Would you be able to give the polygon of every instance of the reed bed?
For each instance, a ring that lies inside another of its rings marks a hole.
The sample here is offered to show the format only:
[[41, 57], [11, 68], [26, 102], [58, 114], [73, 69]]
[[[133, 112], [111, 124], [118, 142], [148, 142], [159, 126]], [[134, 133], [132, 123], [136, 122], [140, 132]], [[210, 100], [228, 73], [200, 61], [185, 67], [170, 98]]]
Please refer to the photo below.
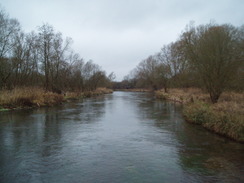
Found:
[[16, 88], [12, 90], [6, 90], [0, 91], [0, 111], [3, 111], [8, 109], [23, 108], [38, 107], [47, 106], [51, 106], [59, 104], [67, 100], [74, 99], [78, 99], [86, 97], [90, 97], [105, 94], [112, 93], [113, 91], [109, 89], [103, 88], [98, 88], [98, 89], [94, 91], [84, 92], [67, 92], [64, 94], [60, 94], [52, 92], [47, 92], [43, 89], [42, 88], [30, 87], [23, 87], [21, 88]]

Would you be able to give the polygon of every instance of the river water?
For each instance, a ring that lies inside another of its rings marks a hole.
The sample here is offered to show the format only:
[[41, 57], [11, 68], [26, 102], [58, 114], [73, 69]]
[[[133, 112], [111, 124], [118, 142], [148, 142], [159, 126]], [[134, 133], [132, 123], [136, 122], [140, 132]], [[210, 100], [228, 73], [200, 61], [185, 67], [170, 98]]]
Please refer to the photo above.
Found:
[[187, 182], [244, 182], [244, 145], [232, 141], [211, 133], [199, 126], [186, 123], [182, 117], [182, 107], [176, 104], [158, 100], [148, 93], [114, 92], [113, 94], [66, 103], [62, 106], [36, 109], [5, 112], [0, 113], [0, 183], [7, 183], [101, 183], [128, 183]]

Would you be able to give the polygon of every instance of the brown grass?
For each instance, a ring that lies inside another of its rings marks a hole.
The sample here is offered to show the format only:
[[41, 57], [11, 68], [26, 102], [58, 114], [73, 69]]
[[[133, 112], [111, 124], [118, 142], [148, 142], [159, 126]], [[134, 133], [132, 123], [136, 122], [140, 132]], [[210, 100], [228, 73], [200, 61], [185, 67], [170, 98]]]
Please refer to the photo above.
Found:
[[167, 94], [162, 90], [157, 91], [156, 93], [156, 97], [169, 100], [171, 101], [178, 102], [184, 104], [185, 104], [196, 101], [203, 101], [207, 102], [210, 101], [209, 96], [209, 95], [201, 91], [200, 89], [196, 88], [186, 88], [184, 89], [169, 89]]
[[44, 90], [40, 88], [29, 87], [27, 88], [16, 88], [12, 90], [8, 90], [0, 91], [0, 106], [4, 107], [5, 108], [27, 107], [42, 106], [49, 106], [61, 103], [63, 101], [63, 97], [62, 95], [50, 92], [45, 92]]
[[137, 88], [133, 89], [119, 89], [115, 91], [119, 91], [132, 92], [149, 92], [153, 91], [149, 89], [144, 89]]
[[97, 90], [89, 92], [67, 92], [65, 96], [65, 98], [63, 95], [51, 92], [44, 92], [46, 91], [41, 88], [31, 87], [25, 87], [20, 88], [16, 88], [12, 90], [8, 90], [0, 91], [0, 108], [1, 110], [6, 109], [21, 108], [26, 107], [36, 107], [47, 106], [51, 106], [62, 103], [63, 101], [73, 99], [79, 99], [85, 97], [90, 97], [105, 94], [112, 93], [113, 91], [109, 89], [103, 88], [98, 88]]
[[208, 129], [215, 132], [215, 133], [226, 136], [235, 140], [242, 142], [244, 142], [244, 116], [243, 109], [236, 108], [232, 106], [229, 104], [227, 109], [227, 105], [224, 105], [224, 108], [222, 108], [223, 104], [214, 104], [214, 105], [201, 102], [194, 102], [196, 103], [191, 103], [184, 106], [183, 114], [188, 122], [199, 124]]
[[105, 94], [108, 94], [113, 92], [113, 90], [105, 88], [98, 88], [94, 91], [88, 91], [83, 93], [84, 97], [90, 97], [97, 96]]
[[65, 97], [66, 100], [73, 100], [82, 99], [84, 96], [85, 95], [81, 92], [77, 92], [79, 91], [75, 92], [66, 92]]
[[183, 113], [187, 121], [198, 124], [200, 124], [206, 128], [217, 133], [228, 137], [241, 142], [244, 142], [244, 93], [227, 92], [223, 93], [220, 98], [218, 103], [214, 104], [210, 103], [210, 99], [208, 94], [203, 92], [199, 89], [193, 88], [188, 89], [170, 89], [168, 93], [161, 91], [156, 91], [156, 97], [182, 103], [184, 107]]

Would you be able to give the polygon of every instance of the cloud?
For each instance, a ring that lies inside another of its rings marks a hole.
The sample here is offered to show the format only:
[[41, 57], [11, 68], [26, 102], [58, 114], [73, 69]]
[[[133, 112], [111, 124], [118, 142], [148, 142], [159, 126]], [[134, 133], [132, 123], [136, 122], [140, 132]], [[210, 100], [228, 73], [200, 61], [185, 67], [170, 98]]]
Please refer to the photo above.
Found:
[[17, 18], [20, 22], [24, 30], [28, 32], [47, 22], [52, 25], [56, 30], [62, 32], [64, 36], [73, 37], [74, 43], [73, 47], [85, 60], [92, 59], [96, 63], [102, 66], [108, 73], [113, 71], [117, 74], [117, 79], [120, 80], [143, 59], [149, 55], [159, 51], [162, 46], [176, 40], [178, 36], [187, 24], [192, 20], [199, 24], [207, 23], [211, 20], [215, 20], [218, 23], [230, 23], [238, 26], [243, 22], [244, 16], [243, 12], [244, 4], [242, 0], [215, 0], [211, 1], [201, 0], [125, 0], [51, 0], [24, 0], [20, 1], [12, 0], [2, 0], [2, 5], [11, 16]]

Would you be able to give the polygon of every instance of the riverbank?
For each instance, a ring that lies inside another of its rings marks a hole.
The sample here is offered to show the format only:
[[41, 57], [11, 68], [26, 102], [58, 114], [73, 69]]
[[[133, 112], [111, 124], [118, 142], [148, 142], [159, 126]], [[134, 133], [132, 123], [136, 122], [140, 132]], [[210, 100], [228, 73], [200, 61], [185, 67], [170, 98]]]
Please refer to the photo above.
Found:
[[220, 98], [218, 103], [214, 104], [211, 103], [208, 94], [203, 92], [199, 89], [191, 89], [170, 89], [168, 93], [161, 91], [156, 91], [156, 97], [159, 98], [181, 103], [183, 106], [183, 114], [185, 118], [188, 122], [201, 125], [207, 129], [212, 131], [220, 135], [222, 135], [243, 143], [244, 141], [244, 97], [243, 93], [226, 92], [222, 94]]
[[135, 89], [115, 89], [115, 91], [119, 91], [130, 92], [149, 92], [153, 90], [147, 89], [139, 89], [133, 88]]
[[80, 99], [105, 94], [112, 93], [113, 91], [109, 89], [103, 88], [98, 88], [98, 89], [94, 91], [84, 92], [67, 92], [64, 94], [59, 94], [52, 92], [47, 92], [43, 89], [41, 88], [28, 87], [24, 88], [17, 88], [12, 90], [8, 90], [0, 91], [0, 111], [4, 111], [16, 109], [27, 108], [39, 107], [48, 106], [52, 106], [60, 104], [67, 101], [68, 100]]

